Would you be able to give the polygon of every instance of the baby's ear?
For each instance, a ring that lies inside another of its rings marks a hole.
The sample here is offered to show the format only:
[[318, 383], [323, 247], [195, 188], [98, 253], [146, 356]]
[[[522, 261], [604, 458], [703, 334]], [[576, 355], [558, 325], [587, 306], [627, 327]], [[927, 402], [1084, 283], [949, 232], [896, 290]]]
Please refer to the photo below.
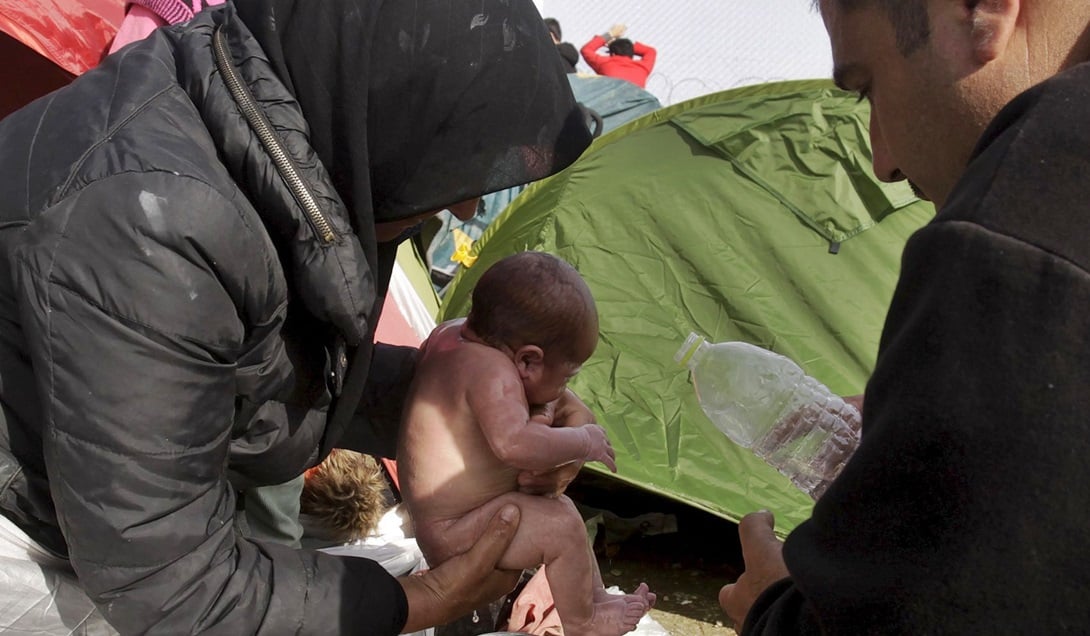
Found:
[[531, 377], [536, 374], [540, 373], [543, 368], [544, 354], [542, 349], [535, 345], [524, 345], [515, 350], [514, 357], [514, 361], [520, 375], [524, 380]]

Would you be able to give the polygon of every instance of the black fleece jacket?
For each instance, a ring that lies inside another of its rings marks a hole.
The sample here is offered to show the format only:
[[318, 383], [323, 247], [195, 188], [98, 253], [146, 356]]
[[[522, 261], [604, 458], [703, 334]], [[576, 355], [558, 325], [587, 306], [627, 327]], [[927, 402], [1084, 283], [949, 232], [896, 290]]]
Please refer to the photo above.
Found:
[[935, 220], [912, 236], [904, 251], [901, 277], [885, 325], [875, 372], [867, 387], [861, 446], [838, 480], [816, 505], [812, 517], [788, 537], [783, 554], [792, 577], [766, 590], [747, 618], [743, 634], [1053, 634], [1090, 632], [1090, 528], [1090, 243], [1090, 65], [1080, 65], [1013, 99], [985, 132], [962, 179]]

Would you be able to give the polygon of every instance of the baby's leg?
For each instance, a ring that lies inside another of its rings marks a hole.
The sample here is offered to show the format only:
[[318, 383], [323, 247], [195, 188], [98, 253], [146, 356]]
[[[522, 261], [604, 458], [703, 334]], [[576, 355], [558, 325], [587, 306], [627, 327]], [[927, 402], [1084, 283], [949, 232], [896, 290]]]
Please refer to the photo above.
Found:
[[587, 540], [585, 526], [575, 506], [568, 497], [550, 498], [528, 495], [516, 492], [500, 495], [456, 520], [417, 524], [417, 538], [431, 565], [435, 566], [451, 557], [469, 550], [479, 538], [488, 522], [502, 506], [509, 503], [519, 506], [521, 513], [521, 520], [513, 540], [498, 564], [505, 569], [535, 568], [560, 558], [566, 559], [571, 555], [578, 555], [583, 570], [577, 578], [583, 583], [578, 587], [589, 595], [594, 584], [601, 588], [601, 580]]
[[[429, 564], [434, 567], [454, 556], [468, 551], [480, 537], [488, 522], [502, 506], [511, 503], [517, 505], [521, 512], [521, 521], [512, 542], [498, 564], [500, 568], [513, 570], [538, 567], [549, 560], [547, 552], [540, 543], [541, 536], [556, 533], [555, 520], [565, 518], [565, 513], [558, 514], [558, 509], [564, 507], [556, 500], [517, 493], [505, 493], [468, 512], [460, 518], [450, 520], [428, 521], [414, 520], [417, 541]], [[582, 542], [586, 543], [584, 529]]]
[[[617, 636], [633, 630], [654, 601], [654, 595], [649, 593], [645, 584], [635, 594], [611, 595], [605, 591], [598, 565], [587, 537], [585, 524], [571, 500], [563, 496], [556, 499], [519, 495], [522, 509], [519, 535], [527, 527], [525, 538], [531, 542], [544, 563], [549, 586], [566, 636]], [[516, 534], [516, 542], [521, 538]]]
[[507, 492], [453, 522], [427, 525], [417, 528], [417, 538], [432, 566], [469, 549], [479, 537], [488, 521], [503, 504], [514, 503], [521, 509], [521, 520], [514, 539], [499, 563], [499, 567], [506, 569], [534, 568], [544, 563], [556, 607], [567, 636], [618, 636], [633, 629], [651, 603], [645, 586], [641, 586], [642, 593], [623, 595], [605, 595], [595, 558], [586, 536], [585, 524], [571, 500], [563, 496], [555, 499]]
[[617, 596], [606, 593], [590, 543], [586, 539], [586, 528], [576, 506], [565, 496], [551, 498], [515, 493], [503, 494], [456, 520], [417, 525], [416, 536], [429, 563], [436, 566], [452, 556], [469, 550], [484, 530], [485, 526], [502, 505], [509, 503], [517, 504], [522, 512], [519, 528], [499, 564], [504, 569], [517, 569], [540, 566], [543, 562], [558, 614], [568, 636], [615, 636], [632, 631], [652, 601], [647, 596], [646, 587], [634, 595]]

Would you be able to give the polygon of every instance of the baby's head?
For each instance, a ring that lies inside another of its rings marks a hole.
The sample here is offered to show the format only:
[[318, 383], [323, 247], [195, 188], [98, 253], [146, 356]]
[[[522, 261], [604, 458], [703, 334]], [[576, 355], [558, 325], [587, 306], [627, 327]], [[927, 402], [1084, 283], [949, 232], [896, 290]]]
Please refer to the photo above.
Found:
[[561, 395], [568, 381], [593, 353], [598, 341], [598, 318], [593, 298], [587, 285], [572, 266], [557, 257], [541, 252], [521, 252], [498, 261], [483, 274], [473, 291], [472, 306], [466, 325], [476, 336], [491, 346], [508, 353], [518, 368], [530, 403], [541, 404], [555, 400]]

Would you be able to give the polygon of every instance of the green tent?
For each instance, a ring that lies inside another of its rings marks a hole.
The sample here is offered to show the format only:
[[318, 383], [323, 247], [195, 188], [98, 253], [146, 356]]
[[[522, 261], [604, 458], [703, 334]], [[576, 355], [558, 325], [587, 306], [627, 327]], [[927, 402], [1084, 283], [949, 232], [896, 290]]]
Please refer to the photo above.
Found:
[[703, 97], [651, 113], [598, 139], [574, 165], [554, 177], [532, 185], [497, 218], [474, 246], [477, 262], [454, 279], [440, 308], [441, 320], [467, 314], [474, 282], [491, 263], [518, 250], [542, 250], [566, 259], [581, 272], [595, 296], [600, 314], [600, 346], [571, 385], [595, 412], [616, 447], [619, 479], [733, 520], [761, 507], [776, 512], [778, 531], [786, 533], [809, 515], [811, 501], [777, 472], [718, 433], [699, 408], [688, 373], [672, 360], [690, 331], [706, 334], [711, 341], [743, 340], [783, 353], [842, 396], [861, 394], [874, 363], [882, 325], [898, 273], [902, 248], [908, 236], [934, 216], [933, 206], [916, 198], [905, 184], [880, 184], [871, 174], [867, 106], [825, 81], [795, 81], [747, 87]]

